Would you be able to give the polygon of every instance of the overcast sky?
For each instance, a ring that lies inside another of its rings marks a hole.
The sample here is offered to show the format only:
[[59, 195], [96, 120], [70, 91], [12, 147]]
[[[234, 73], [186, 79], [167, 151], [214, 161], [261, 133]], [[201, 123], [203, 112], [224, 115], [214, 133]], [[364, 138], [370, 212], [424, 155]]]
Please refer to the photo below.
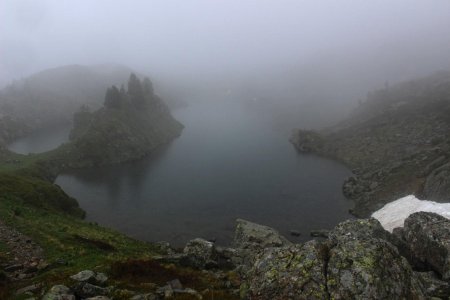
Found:
[[0, 84], [15, 78], [19, 78], [39, 70], [64, 64], [87, 64], [112, 62], [125, 64], [138, 69], [158, 73], [190, 75], [223, 72], [250, 72], [264, 69], [300, 66], [314, 62], [327, 62], [352, 61], [356, 64], [371, 62], [373, 67], [390, 66], [392, 70], [408, 71], [448, 68], [450, 53], [450, 0], [378, 0], [374, 1], [352, 0], [309, 1], [289, 0], [165, 0], [158, 1], [116, 0], [0, 0]]

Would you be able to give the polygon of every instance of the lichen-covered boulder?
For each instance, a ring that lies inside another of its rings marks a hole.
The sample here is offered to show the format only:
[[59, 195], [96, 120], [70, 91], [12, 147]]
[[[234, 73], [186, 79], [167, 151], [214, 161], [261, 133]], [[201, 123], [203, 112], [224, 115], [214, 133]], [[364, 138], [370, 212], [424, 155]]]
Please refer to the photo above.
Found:
[[241, 296], [255, 299], [328, 299], [325, 274], [327, 245], [316, 241], [310, 241], [304, 244], [278, 248], [267, 248], [262, 255], [255, 263], [248, 275], [248, 279], [241, 287]]
[[256, 249], [263, 249], [269, 247], [277, 247], [286, 246], [292, 244], [286, 238], [279, 234], [279, 232], [272, 228], [241, 219], [237, 219], [237, 224], [236, 228], [233, 242], [235, 247], [245, 249], [249, 248]]
[[428, 212], [420, 212], [410, 215], [405, 221], [402, 232], [402, 236], [409, 248], [414, 261], [424, 267], [435, 271], [441, 275], [444, 280], [450, 280], [450, 220], [447, 219], [437, 214]]
[[311, 241], [301, 245], [295, 245], [267, 248], [257, 258], [251, 269], [245, 274], [246, 280], [241, 286], [241, 296], [253, 299], [421, 299], [425, 298], [423, 285], [405, 258], [400, 255], [396, 247], [389, 240], [393, 239], [390, 233], [384, 230], [378, 221], [373, 219], [345, 221], [331, 231], [327, 242]]
[[423, 287], [405, 258], [400, 255], [396, 247], [389, 242], [390, 234], [384, 230], [378, 221], [374, 219], [347, 221], [340, 224], [330, 233], [330, 250], [328, 254], [327, 273], [327, 289], [332, 299], [421, 299], [425, 296]]
[[209, 268], [217, 266], [217, 254], [215, 250], [214, 243], [205, 240], [200, 238], [196, 238], [188, 242], [185, 247], [183, 251], [184, 257], [184, 261], [183, 259], [184, 264], [197, 268]]

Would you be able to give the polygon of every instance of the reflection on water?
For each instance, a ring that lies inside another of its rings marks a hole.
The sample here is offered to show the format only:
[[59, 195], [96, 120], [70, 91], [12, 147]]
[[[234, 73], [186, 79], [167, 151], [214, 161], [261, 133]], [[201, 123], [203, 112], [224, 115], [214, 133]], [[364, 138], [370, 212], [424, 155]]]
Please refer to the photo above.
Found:
[[275, 130], [236, 102], [202, 102], [176, 112], [176, 116], [186, 127], [181, 136], [170, 144], [161, 148], [146, 159], [124, 165], [76, 171], [60, 175], [56, 182], [70, 195], [78, 199], [81, 205], [87, 212], [88, 219], [117, 229], [135, 237], [151, 241], [166, 240], [178, 246], [194, 237], [215, 238], [222, 244], [227, 243], [232, 236], [235, 218], [243, 218], [277, 228], [287, 236], [291, 229], [299, 230], [303, 235], [297, 241], [308, 239], [310, 229], [330, 228], [340, 221], [349, 218], [348, 209], [351, 204], [341, 195], [341, 185], [344, 178], [350, 174], [346, 168], [336, 162], [314, 156], [298, 154], [288, 141], [289, 133]]

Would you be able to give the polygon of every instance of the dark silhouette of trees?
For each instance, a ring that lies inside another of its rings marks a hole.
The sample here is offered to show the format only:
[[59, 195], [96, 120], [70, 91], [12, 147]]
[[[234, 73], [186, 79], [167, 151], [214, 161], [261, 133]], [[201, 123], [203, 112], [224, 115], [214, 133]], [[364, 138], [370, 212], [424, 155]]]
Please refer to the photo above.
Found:
[[112, 87], [107, 89], [105, 97], [104, 106], [108, 108], [114, 108], [118, 109], [122, 107], [122, 96], [120, 92], [117, 88], [117, 87], [113, 85]]
[[119, 91], [120, 91], [120, 93], [124, 98], [126, 94], [126, 91], [123, 84], [122, 84]]
[[128, 83], [128, 94], [130, 98], [130, 100], [134, 107], [138, 109], [141, 109], [145, 107], [145, 102], [144, 92], [140, 81], [134, 73], [131, 73]]
[[153, 85], [149, 78], [147, 77], [146, 76], [143, 80], [142, 84], [144, 95], [148, 96], [152, 96], [154, 91], [153, 89]]

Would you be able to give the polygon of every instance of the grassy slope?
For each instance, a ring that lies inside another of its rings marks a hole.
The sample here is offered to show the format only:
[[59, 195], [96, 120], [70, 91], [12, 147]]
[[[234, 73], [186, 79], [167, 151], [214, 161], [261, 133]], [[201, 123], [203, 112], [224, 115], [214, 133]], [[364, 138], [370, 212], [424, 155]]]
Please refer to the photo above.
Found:
[[[0, 219], [6, 224], [29, 236], [44, 249], [46, 261], [50, 264], [48, 268], [42, 271], [34, 279], [12, 283], [3, 281], [0, 273], [0, 299], [24, 299], [23, 296], [17, 296], [13, 294], [16, 289], [37, 282], [43, 283], [47, 288], [55, 284], [70, 284], [69, 276], [86, 269], [106, 272], [111, 278], [110, 283], [115, 286], [140, 292], [155, 291], [150, 282], [161, 286], [171, 279], [179, 278], [186, 287], [194, 288], [200, 291], [210, 289], [203, 295], [207, 298], [230, 299], [236, 298], [223, 289], [222, 282], [216, 278], [203, 272], [172, 265], [161, 265], [150, 258], [164, 253], [158, 245], [135, 240], [117, 232], [82, 220], [83, 211], [78, 207], [78, 203], [67, 195], [57, 186], [46, 179], [52, 176], [46, 168], [58, 162], [67, 150], [67, 145], [57, 150], [37, 155], [21, 155], [0, 149]], [[9, 251], [8, 246], [0, 243], [0, 262], [8, 260], [5, 253]], [[128, 295], [116, 295], [115, 299], [128, 299]], [[235, 277], [231, 273], [230, 280]]]

